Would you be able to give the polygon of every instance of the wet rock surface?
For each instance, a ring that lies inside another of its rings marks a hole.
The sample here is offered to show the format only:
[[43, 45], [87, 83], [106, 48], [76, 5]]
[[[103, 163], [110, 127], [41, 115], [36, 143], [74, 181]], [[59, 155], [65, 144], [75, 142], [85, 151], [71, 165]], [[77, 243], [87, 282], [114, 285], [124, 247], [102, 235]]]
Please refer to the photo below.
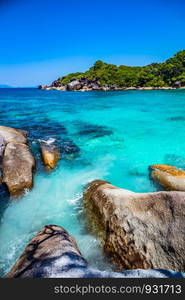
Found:
[[55, 168], [59, 159], [59, 151], [55, 145], [54, 144], [50, 144], [46, 142], [40, 142], [40, 149], [43, 162], [46, 168], [50, 170]]
[[3, 216], [5, 210], [8, 206], [9, 193], [7, 188], [5, 184], [1, 183], [1, 179], [0, 181], [0, 222], [1, 220], [1, 219]]
[[135, 193], [131, 191], [117, 188], [104, 181], [98, 180], [90, 183], [84, 191], [84, 205], [90, 230], [102, 239], [104, 250], [114, 263], [122, 269], [133, 269], [137, 268], [148, 269], [168, 269], [185, 272], [185, 216], [185, 192], [169, 192], [143, 193]]
[[96, 270], [90, 267], [87, 262], [83, 257], [74, 239], [64, 228], [54, 225], [45, 225], [30, 242], [18, 260], [6, 276], [6, 278], [71, 278], [114, 277], [127, 278], [156, 277], [184, 277], [185, 274], [168, 270], [136, 270], [120, 272], [109, 272]]

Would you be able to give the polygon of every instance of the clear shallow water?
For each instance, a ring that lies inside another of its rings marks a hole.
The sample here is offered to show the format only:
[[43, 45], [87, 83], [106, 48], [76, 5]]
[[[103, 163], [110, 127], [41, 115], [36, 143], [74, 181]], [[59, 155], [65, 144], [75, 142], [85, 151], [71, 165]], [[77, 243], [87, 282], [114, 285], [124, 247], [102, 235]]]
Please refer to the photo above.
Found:
[[[5, 190], [0, 190], [0, 273], [2, 277], [15, 262], [28, 242], [41, 227], [50, 223], [62, 226], [74, 236], [82, 252], [92, 266], [102, 269], [111, 268], [103, 257], [97, 240], [87, 232], [82, 211], [81, 202], [82, 190], [86, 183], [95, 179], [105, 179], [118, 186], [138, 192], [156, 191], [156, 187], [151, 182], [148, 175], [148, 166], [155, 163], [165, 163], [174, 165], [185, 169], [185, 142], [184, 138], [185, 118], [185, 90], [153, 91], [98, 92], [72, 92], [42, 91], [35, 89], [0, 89], [0, 125], [11, 126], [28, 130], [30, 134], [30, 145], [37, 159], [37, 168], [34, 189], [18, 200], [11, 202], [6, 196]], [[47, 140], [54, 137], [60, 146], [66, 141], [75, 147], [79, 147], [80, 151], [70, 154], [63, 151], [62, 156], [57, 168], [51, 173], [46, 172], [40, 161], [37, 140], [42, 139]]]

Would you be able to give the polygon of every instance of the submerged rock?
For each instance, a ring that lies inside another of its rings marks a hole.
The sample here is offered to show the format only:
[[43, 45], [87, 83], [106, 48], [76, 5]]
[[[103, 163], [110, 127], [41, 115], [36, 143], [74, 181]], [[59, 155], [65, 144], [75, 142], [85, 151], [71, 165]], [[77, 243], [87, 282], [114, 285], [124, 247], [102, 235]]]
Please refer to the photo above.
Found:
[[84, 192], [84, 205], [89, 225], [93, 232], [101, 237], [103, 242], [105, 252], [109, 255], [113, 262], [122, 269], [134, 269], [138, 268], [151, 269], [156, 268], [169, 269], [177, 271], [185, 271], [185, 193], [179, 192], [135, 193], [131, 191], [115, 187], [105, 181], [97, 180], [90, 183], [86, 188]]
[[185, 171], [184, 171], [173, 166], [161, 164], [157, 164], [155, 165], [151, 165], [150, 168], [151, 172], [151, 176], [154, 180], [158, 181], [159, 184], [164, 187], [168, 190], [185, 191]]
[[61, 142], [60, 147], [61, 153], [67, 154], [71, 154], [80, 152], [80, 149], [72, 140], [68, 139], [63, 139]]
[[184, 169], [185, 169], [185, 157], [180, 156], [175, 154], [166, 154], [164, 158], [164, 160], [165, 164], [169, 165], [173, 165], [174, 164], [177, 168]]
[[185, 121], [185, 117], [183, 116], [178, 116], [174, 117], [171, 117], [166, 120], [173, 121]]
[[[54, 121], [50, 121], [48, 118], [44, 118], [42, 123], [39, 122], [38, 119], [34, 120], [33, 121], [31, 125], [23, 124], [26, 129], [29, 133], [29, 139], [32, 141], [42, 140], [46, 138], [48, 139], [51, 138], [55, 139], [60, 140], [60, 136], [62, 135], [62, 136], [67, 134], [67, 130], [66, 129], [63, 125], [59, 123]], [[26, 122], [27, 121], [23, 122], [26, 123]]]
[[40, 145], [40, 149], [43, 162], [46, 167], [46, 168], [50, 169], [54, 169], [56, 166], [59, 159], [59, 152], [55, 145], [51, 144], [49, 144], [46, 142], [41, 142]]
[[134, 278], [143, 277], [184, 277], [185, 274], [179, 272], [179, 273], [168, 270], [138, 270], [119, 272], [106, 272], [93, 269], [89, 267], [87, 262], [83, 257], [73, 237], [71, 237], [67, 231], [61, 227], [54, 225], [47, 225], [39, 231], [35, 237], [30, 242], [19, 259], [17, 261], [6, 276], [6, 278], [72, 278], [104, 277], [106, 277]]
[[31, 152], [27, 144], [27, 132], [22, 130], [8, 127], [0, 126], [0, 135], [4, 141], [4, 145], [2, 161], [2, 183], [6, 184], [8, 188], [10, 195], [14, 196], [18, 196], [22, 194], [26, 189], [32, 188], [33, 184], [33, 172], [35, 165], [35, 161]]
[[97, 138], [105, 136], [108, 136], [113, 134], [113, 131], [107, 127], [105, 126], [98, 125], [85, 123], [86, 124], [81, 124], [80, 129], [80, 131], [78, 133], [79, 135], [86, 136], [86, 135], [89, 136], [93, 138]]

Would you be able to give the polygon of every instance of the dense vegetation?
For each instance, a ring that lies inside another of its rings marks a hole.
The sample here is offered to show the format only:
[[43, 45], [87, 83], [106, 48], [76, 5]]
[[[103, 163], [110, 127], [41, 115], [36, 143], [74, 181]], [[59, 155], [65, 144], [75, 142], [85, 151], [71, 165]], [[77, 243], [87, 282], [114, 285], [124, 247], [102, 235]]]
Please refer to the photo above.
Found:
[[115, 85], [119, 87], [131, 87], [129, 86], [139, 87], [137, 86], [145, 87], [174, 86], [176, 83], [182, 86], [185, 85], [185, 50], [177, 52], [174, 56], [163, 63], [155, 63], [142, 67], [131, 67], [122, 65], [118, 66], [111, 64], [105, 63], [102, 61], [96, 61], [94, 65], [87, 71], [83, 73], [72, 73], [59, 79], [61, 84], [65, 84], [69, 83], [72, 79], [86, 78], [90, 80], [98, 81], [102, 85]]

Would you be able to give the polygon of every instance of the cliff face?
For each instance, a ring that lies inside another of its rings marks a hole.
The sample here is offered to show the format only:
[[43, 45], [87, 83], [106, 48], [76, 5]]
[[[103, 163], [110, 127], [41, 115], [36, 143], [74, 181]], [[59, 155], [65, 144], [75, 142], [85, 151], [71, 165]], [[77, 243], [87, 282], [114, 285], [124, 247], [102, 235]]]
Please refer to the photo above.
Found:
[[172, 58], [167, 60], [163, 63], [155, 63], [142, 67], [118, 66], [111, 64], [106, 63], [102, 61], [96, 61], [94, 65], [90, 69], [83, 73], [72, 73], [62, 77], [55, 81], [49, 86], [40, 86], [41, 89], [52, 89], [72, 91], [107, 90], [141, 89], [171, 88], [178, 88], [185, 87], [185, 50], [177, 52]]

